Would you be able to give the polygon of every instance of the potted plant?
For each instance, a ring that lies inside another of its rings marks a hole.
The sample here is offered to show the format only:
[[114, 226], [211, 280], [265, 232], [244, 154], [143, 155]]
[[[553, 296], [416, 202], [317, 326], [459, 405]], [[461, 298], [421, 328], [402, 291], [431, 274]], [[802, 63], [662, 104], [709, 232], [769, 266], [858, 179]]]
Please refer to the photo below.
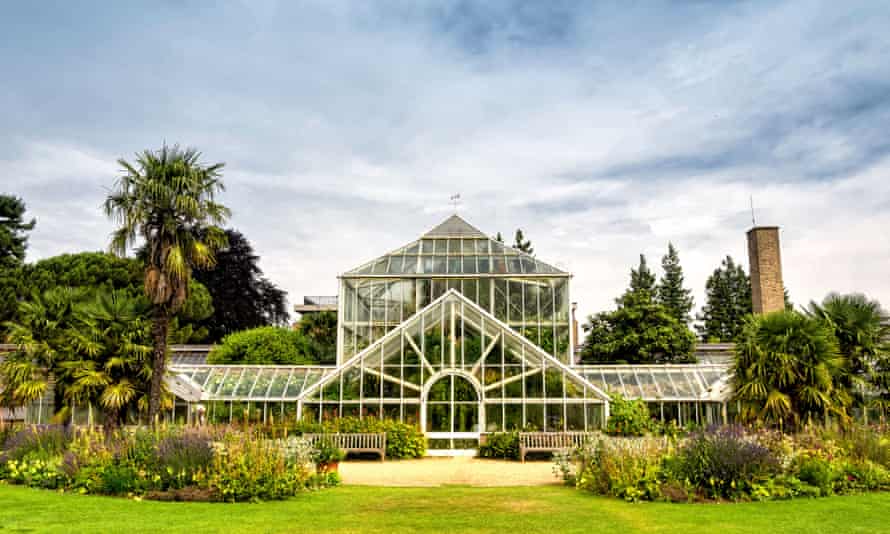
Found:
[[323, 440], [318, 442], [313, 453], [312, 458], [315, 463], [317, 472], [324, 474], [338, 471], [339, 463], [345, 458], [346, 454], [343, 450], [337, 447], [330, 440]]

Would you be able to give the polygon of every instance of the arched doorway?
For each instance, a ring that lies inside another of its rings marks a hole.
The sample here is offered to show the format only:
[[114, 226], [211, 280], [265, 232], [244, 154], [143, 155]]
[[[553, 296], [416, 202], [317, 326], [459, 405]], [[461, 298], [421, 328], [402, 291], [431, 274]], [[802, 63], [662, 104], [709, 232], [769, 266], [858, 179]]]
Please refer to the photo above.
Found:
[[468, 373], [458, 370], [441, 372], [431, 377], [424, 388], [423, 404], [421, 415], [423, 430], [429, 441], [428, 455], [456, 455], [474, 453], [478, 446], [481, 429], [484, 428], [484, 414], [482, 400], [482, 388], [475, 378]]

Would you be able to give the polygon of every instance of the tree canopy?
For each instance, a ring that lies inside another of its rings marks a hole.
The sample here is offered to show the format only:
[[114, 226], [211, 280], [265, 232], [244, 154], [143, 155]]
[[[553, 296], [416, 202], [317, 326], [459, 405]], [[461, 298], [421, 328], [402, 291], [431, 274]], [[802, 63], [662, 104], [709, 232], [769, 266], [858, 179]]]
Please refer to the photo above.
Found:
[[223, 338], [222, 342], [214, 347], [208, 356], [208, 363], [221, 364], [264, 364], [299, 365], [321, 363], [314, 359], [310, 340], [299, 330], [270, 326], [266, 326], [234, 333]]
[[35, 227], [36, 222], [33, 218], [26, 223], [24, 219], [26, 209], [24, 201], [16, 196], [0, 195], [0, 268], [12, 268], [21, 265], [24, 261], [28, 238], [27, 233]]
[[517, 229], [515, 233], [514, 240], [513, 248], [517, 249], [530, 255], [534, 255], [534, 249], [532, 245], [531, 241], [526, 239], [521, 229]]
[[744, 320], [742, 333], [736, 345], [736, 360], [732, 375], [735, 399], [740, 403], [742, 420], [758, 421], [784, 428], [794, 428], [814, 422], [820, 422], [830, 415], [846, 420], [850, 396], [838, 379], [845, 373], [846, 361], [839, 352], [838, 341], [830, 325], [824, 321], [793, 311], [780, 311], [763, 315], [749, 316]]
[[667, 253], [662, 259], [662, 268], [664, 273], [656, 288], [656, 300], [665, 307], [668, 311], [678, 322], [688, 325], [691, 319], [690, 313], [693, 307], [693, 300], [690, 290], [684, 287], [684, 277], [677, 250], [670, 242]]
[[742, 267], [734, 262], [731, 256], [727, 256], [707, 280], [706, 287], [706, 302], [697, 318], [702, 324], [695, 326], [703, 340], [729, 342], [735, 340], [741, 332], [744, 324], [744, 318], [752, 313], [751, 290], [750, 279]]
[[208, 289], [213, 301], [213, 314], [200, 323], [208, 330], [208, 342], [217, 342], [227, 335], [239, 331], [269, 325], [285, 325], [289, 317], [286, 307], [286, 292], [280, 289], [263, 276], [263, 272], [258, 265], [259, 256], [255, 254], [249, 241], [239, 232], [233, 229], [225, 231], [227, 244], [216, 253], [216, 263], [211, 269], [194, 271], [194, 278], [199, 281]]
[[869, 395], [877, 394], [877, 400], [882, 401], [889, 392], [884, 374], [890, 365], [890, 347], [887, 342], [890, 337], [890, 327], [884, 321], [884, 311], [878, 301], [869, 299], [863, 294], [842, 294], [830, 293], [821, 303], [811, 302], [806, 312], [811, 317], [824, 321], [833, 331], [838, 340], [839, 353], [846, 359], [848, 365], [840, 379], [843, 386], [849, 390], [855, 405], [862, 406], [866, 405]]
[[165, 144], [157, 151], [144, 150], [132, 164], [123, 159], [118, 160], [123, 173], [107, 197], [104, 205], [106, 214], [119, 225], [112, 235], [110, 250], [122, 256], [141, 238], [145, 242], [146, 258], [144, 289], [152, 305], [153, 320], [152, 331], [154, 349], [152, 363], [153, 375], [150, 399], [149, 420], [154, 421], [160, 409], [162, 370], [166, 368], [166, 355], [170, 319], [185, 303], [193, 270], [212, 268], [215, 263], [215, 252], [225, 245], [225, 235], [220, 226], [229, 218], [230, 210], [216, 201], [216, 195], [224, 190], [221, 175], [222, 163], [205, 165], [200, 162], [200, 153], [193, 148], [181, 149], [177, 146], [170, 147]]
[[616, 301], [617, 308], [613, 311], [601, 312], [589, 317], [583, 327], [587, 335], [581, 351], [581, 360], [585, 363], [621, 363], [686, 362], [695, 361], [692, 353], [695, 343], [695, 336], [685, 323], [677, 320], [666, 307], [655, 299], [656, 277], [648, 268], [644, 255], [640, 255], [640, 262], [637, 268], [631, 270], [629, 287]]

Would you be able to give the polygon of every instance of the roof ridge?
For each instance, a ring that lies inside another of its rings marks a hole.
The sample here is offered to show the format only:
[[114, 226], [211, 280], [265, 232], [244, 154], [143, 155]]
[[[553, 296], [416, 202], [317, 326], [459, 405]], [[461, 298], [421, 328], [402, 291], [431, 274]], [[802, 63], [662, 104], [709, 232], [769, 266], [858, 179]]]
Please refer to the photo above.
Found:
[[434, 237], [463, 237], [490, 238], [486, 234], [469, 223], [457, 214], [453, 214], [422, 236], [423, 238]]

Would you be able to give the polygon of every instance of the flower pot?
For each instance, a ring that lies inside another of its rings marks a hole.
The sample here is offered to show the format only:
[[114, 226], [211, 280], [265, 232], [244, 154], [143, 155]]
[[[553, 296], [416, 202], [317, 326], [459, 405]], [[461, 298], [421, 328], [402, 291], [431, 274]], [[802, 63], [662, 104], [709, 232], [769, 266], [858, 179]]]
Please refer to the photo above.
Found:
[[317, 465], [317, 471], [320, 473], [325, 473], [338, 472], [339, 465], [339, 461], [330, 461], [328, 462], [322, 462]]

